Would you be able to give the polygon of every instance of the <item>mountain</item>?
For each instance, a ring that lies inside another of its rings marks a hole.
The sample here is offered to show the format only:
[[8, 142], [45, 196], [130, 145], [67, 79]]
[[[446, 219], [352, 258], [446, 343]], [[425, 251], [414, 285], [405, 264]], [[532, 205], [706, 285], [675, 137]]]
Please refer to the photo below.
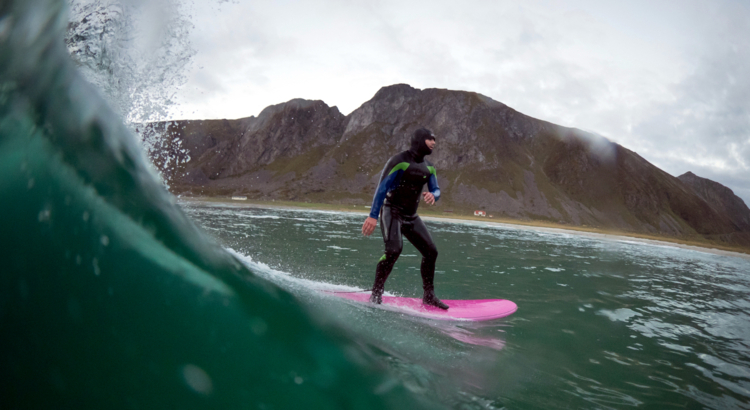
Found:
[[741, 198], [734, 194], [732, 190], [725, 186], [717, 182], [697, 176], [690, 171], [676, 178], [684, 183], [693, 189], [695, 193], [703, 199], [718, 213], [725, 214], [740, 231], [750, 231], [750, 210]]
[[390, 156], [407, 148], [412, 131], [423, 125], [437, 134], [437, 147], [429, 159], [435, 165], [443, 196], [436, 209], [466, 213], [480, 208], [495, 216], [681, 237], [700, 237], [732, 244], [750, 246], [750, 212], [735, 205], [717, 206], [715, 198], [728, 198], [717, 183], [705, 189], [668, 174], [631, 151], [598, 135], [532, 118], [478, 93], [437, 89], [418, 90], [402, 83], [380, 89], [373, 98], [347, 116], [322, 102], [297, 99], [263, 109], [259, 116], [233, 120], [176, 121], [149, 125], [166, 129], [169, 140], [180, 140], [190, 156], [169, 180], [173, 192], [200, 195], [242, 194], [253, 198], [369, 205], [383, 166]]

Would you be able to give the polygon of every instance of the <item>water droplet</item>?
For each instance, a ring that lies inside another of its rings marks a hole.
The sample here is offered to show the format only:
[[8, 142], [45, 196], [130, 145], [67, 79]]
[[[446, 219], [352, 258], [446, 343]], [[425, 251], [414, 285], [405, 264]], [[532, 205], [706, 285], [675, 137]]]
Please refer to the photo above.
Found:
[[213, 390], [212, 381], [209, 375], [201, 368], [192, 364], [187, 364], [182, 367], [181, 372], [183, 378], [188, 387], [197, 393], [204, 395], [210, 395]]
[[108, 246], [109, 242], [109, 238], [105, 235], [102, 235], [100, 239], [101, 242], [103, 246]]
[[51, 213], [49, 209], [44, 209], [38, 213], [38, 220], [39, 222], [48, 221], [50, 220], [50, 217]]
[[99, 276], [101, 272], [99, 267], [97, 258], [93, 258], [92, 260], [92, 264], [94, 269], [94, 272], [96, 276]]
[[84, 222], [87, 222], [89, 219], [89, 215], [88, 211], [84, 211], [82, 215], [82, 218]]
[[30, 178], [28, 181], [27, 187], [28, 189], [32, 189], [35, 183], [35, 179], [34, 178]]
[[267, 324], [266, 323], [263, 319], [259, 318], [254, 318], [253, 320], [252, 318], [250, 325], [252, 332], [258, 336], [265, 334], [268, 328]]

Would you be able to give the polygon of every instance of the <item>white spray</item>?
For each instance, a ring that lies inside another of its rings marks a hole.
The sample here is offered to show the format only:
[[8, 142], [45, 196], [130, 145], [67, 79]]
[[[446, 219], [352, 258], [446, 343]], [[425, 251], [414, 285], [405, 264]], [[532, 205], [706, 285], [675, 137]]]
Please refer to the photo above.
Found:
[[72, 57], [86, 79], [99, 89], [114, 109], [120, 114], [127, 124], [141, 139], [144, 150], [168, 187], [179, 166], [191, 158], [180, 140], [168, 134], [169, 122], [159, 127], [146, 124], [165, 120], [174, 102], [175, 93], [187, 80], [186, 74], [195, 52], [190, 44], [189, 35], [193, 27], [189, 11], [191, 4], [174, 0], [70, 0], [70, 21], [66, 35], [65, 42]]

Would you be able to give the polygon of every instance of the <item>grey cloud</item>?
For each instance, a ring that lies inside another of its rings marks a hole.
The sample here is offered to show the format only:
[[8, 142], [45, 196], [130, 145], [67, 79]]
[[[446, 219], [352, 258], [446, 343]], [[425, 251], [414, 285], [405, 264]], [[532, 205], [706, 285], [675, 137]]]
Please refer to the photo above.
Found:
[[750, 196], [750, 75], [750, 15], [747, 9], [737, 5], [729, 5], [724, 10], [713, 10], [704, 17], [713, 22], [697, 51], [695, 69], [693, 73], [673, 87], [675, 102], [656, 104], [651, 107], [651, 115], [642, 120], [633, 130], [634, 144], [647, 148], [646, 157], [652, 160], [669, 172], [676, 174], [690, 170], [699, 175], [716, 180], [734, 189], [748, 204]]
[[[322, 99], [348, 113], [371, 97], [379, 87], [403, 81], [419, 88], [435, 87], [476, 91], [500, 101], [520, 111], [542, 119], [599, 133], [628, 147], [675, 176], [689, 170], [726, 184], [745, 198], [750, 150], [749, 131], [750, 59], [749, 7], [719, 0], [710, 4], [690, 0], [678, 5], [664, 2], [651, 6], [644, 2], [616, 6], [582, 0], [562, 6], [543, 2], [470, 1], [459, 6], [448, 2], [324, 2], [277, 5], [271, 1], [226, 6], [232, 13], [200, 27], [209, 27], [194, 40], [199, 51], [195, 65], [207, 68], [195, 73], [191, 85], [214, 99], [243, 85], [267, 92], [263, 106], [281, 102], [281, 85], [297, 97]], [[660, 15], [641, 19], [644, 7]]]
[[[694, 42], [687, 42], [685, 62], [693, 67], [691, 74], [660, 92], [660, 72], [628, 72], [608, 62], [604, 56], [591, 67], [586, 64], [556, 53], [556, 48], [564, 46], [560, 28], [537, 28], [533, 22], [526, 25], [518, 38], [507, 38], [496, 51], [498, 61], [510, 61], [513, 55], [523, 54], [522, 62], [535, 62], [514, 72], [487, 73], [477, 88], [523, 112], [548, 120], [601, 133], [636, 151], [658, 166], [675, 175], [691, 170], [698, 175], [713, 179], [730, 187], [747, 202], [750, 196], [750, 77], [746, 73], [750, 72], [750, 14], [745, 6], [722, 3], [714, 6], [708, 13], [702, 5], [692, 4], [692, 23], [704, 22]], [[597, 27], [592, 23], [586, 36], [597, 36]], [[578, 14], [579, 21], [586, 20], [586, 15]], [[571, 27], [581, 26], [572, 20]]]
[[264, 84], [268, 81], [269, 75], [266, 61], [296, 53], [298, 49], [294, 38], [283, 36], [277, 27], [269, 26], [264, 14], [268, 12], [261, 6], [234, 3], [221, 5], [224, 12], [220, 14], [216, 3], [210, 2], [199, 2], [192, 14], [198, 28], [192, 32], [191, 42], [199, 51], [194, 60], [195, 64], [190, 74], [190, 87], [182, 93], [188, 100], [199, 100], [220, 96], [242, 83]]

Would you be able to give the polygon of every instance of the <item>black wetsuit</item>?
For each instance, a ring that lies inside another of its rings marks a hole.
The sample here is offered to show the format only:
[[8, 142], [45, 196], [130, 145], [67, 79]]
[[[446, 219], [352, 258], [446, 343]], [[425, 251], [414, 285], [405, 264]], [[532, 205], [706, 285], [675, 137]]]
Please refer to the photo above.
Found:
[[380, 225], [385, 245], [385, 253], [378, 262], [371, 300], [380, 304], [385, 283], [403, 248], [402, 234], [418, 249], [422, 256], [421, 271], [424, 293], [423, 302], [445, 309], [449, 308], [434, 296], [434, 285], [435, 263], [438, 253], [430, 234], [417, 212], [424, 185], [428, 184], [428, 190], [434, 195], [436, 202], [440, 197], [435, 168], [424, 157], [433, 151], [426, 146], [426, 139], [434, 139], [434, 135], [426, 129], [420, 129], [413, 135], [411, 148], [392, 157], [386, 164], [381, 175], [380, 181], [373, 200], [370, 216], [376, 219], [380, 216]]

